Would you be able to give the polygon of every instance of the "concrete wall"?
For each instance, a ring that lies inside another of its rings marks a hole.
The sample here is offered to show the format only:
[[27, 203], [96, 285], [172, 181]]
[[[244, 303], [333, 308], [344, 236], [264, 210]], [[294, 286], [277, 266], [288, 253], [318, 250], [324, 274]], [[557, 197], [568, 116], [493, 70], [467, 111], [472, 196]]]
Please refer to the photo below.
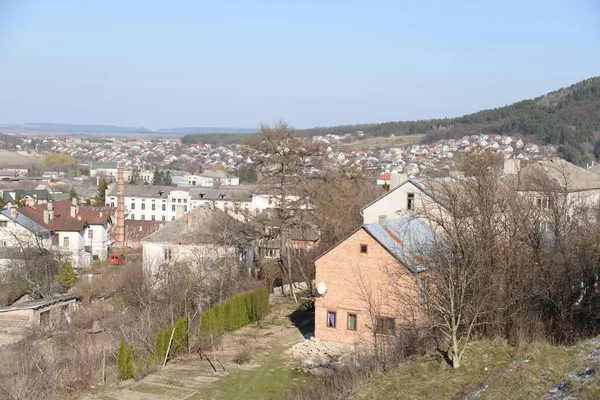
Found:
[[408, 194], [411, 193], [415, 195], [415, 210], [422, 209], [425, 195], [419, 188], [409, 181], [398, 187], [392, 190], [386, 195], [380, 198], [372, 204], [367, 207], [363, 210], [363, 221], [365, 224], [378, 222], [379, 216], [384, 215], [390, 220], [414, 214], [414, 212], [409, 211], [407, 207], [408, 201]]
[[[414, 311], [403, 305], [405, 300], [418, 293], [417, 278], [404, 267], [384, 249], [364, 230], [360, 229], [340, 244], [316, 261], [316, 283], [325, 282], [327, 289], [326, 294], [315, 299], [315, 336], [320, 340], [352, 344], [365, 344], [373, 340], [377, 314], [383, 317], [391, 317], [396, 319], [398, 327], [403, 319], [409, 317]], [[347, 330], [348, 314], [355, 314], [357, 318], [357, 331]], [[327, 316], [330, 311], [336, 312], [337, 323], [335, 328], [327, 327]], [[367, 245], [367, 254], [361, 253], [361, 245]], [[390, 286], [391, 278], [395, 284]]]

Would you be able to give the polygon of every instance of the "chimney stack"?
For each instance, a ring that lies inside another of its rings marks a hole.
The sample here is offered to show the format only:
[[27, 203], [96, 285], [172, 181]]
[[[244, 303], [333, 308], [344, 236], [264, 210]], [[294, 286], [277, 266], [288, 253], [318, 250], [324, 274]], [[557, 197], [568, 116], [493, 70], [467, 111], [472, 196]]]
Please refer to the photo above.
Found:
[[16, 218], [17, 216], [17, 208], [16, 206], [12, 206], [10, 212], [11, 210], [11, 216], [12, 218]]
[[191, 212], [190, 211], [187, 215], [187, 224], [190, 225], [192, 224], [193, 220], [193, 216]]
[[387, 217], [384, 215], [380, 215], [379, 218], [379, 224], [384, 227], [388, 226], [387, 225]]
[[124, 175], [123, 168], [119, 167], [117, 172], [118, 178], [117, 219], [116, 246], [117, 250], [122, 252], [125, 247], [125, 211], [124, 198], [125, 192], [124, 179]]
[[43, 220], [46, 225], [49, 223], [49, 211], [48, 209], [44, 209], [43, 212]]

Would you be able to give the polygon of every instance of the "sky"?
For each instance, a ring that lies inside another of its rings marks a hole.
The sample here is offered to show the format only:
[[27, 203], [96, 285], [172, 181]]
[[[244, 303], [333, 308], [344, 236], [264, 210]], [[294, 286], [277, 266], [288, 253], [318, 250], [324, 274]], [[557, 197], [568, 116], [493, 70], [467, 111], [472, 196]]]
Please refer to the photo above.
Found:
[[344, 0], [164, 1], [0, 0], [0, 123], [54, 122], [61, 123], [110, 124], [154, 129], [187, 126], [255, 128], [261, 123], [284, 120], [299, 128], [458, 116], [531, 98], [600, 74], [600, 2], [596, 0], [412, 0]]

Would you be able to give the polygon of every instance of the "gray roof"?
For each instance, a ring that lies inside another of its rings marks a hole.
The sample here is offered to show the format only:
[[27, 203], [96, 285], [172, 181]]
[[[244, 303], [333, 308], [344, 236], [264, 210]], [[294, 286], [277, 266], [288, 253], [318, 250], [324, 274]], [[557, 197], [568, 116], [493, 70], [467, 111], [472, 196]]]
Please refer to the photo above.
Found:
[[[184, 191], [190, 193], [192, 199], [217, 200], [230, 201], [251, 201], [253, 193], [257, 191], [257, 185], [247, 185], [221, 186], [217, 188], [205, 187], [181, 187], [165, 186], [143, 185], [125, 185], [125, 196], [156, 198], [167, 198], [172, 191]], [[117, 197], [117, 185], [111, 184], [108, 190], [106, 196]], [[161, 190], [163, 192], [162, 196], [158, 195]], [[221, 194], [225, 194], [224, 198], [221, 198]]]
[[5, 209], [0, 211], [0, 215], [1, 214], [25, 228], [35, 234], [42, 235], [48, 235], [52, 233], [52, 231], [35, 222], [22, 214], [18, 212], [17, 213], [16, 217], [12, 217], [10, 209]]
[[31, 309], [38, 309], [52, 305], [57, 303], [69, 301], [78, 299], [76, 298], [78, 297], [70, 295], [71, 296], [66, 296], [50, 298], [43, 299], [39, 300], [35, 300], [22, 303], [11, 306], [4, 307], [0, 307], [0, 313], [3, 312], [15, 311]]
[[[242, 223], [238, 221], [224, 212], [208, 205], [195, 208], [187, 214], [169, 223], [142, 239], [142, 242], [161, 243], [195, 244], [210, 243], [215, 243], [218, 235], [224, 231], [227, 225], [241, 227]], [[219, 238], [219, 240], [229, 241], [233, 241], [233, 238]]]
[[417, 218], [397, 218], [399, 219], [388, 220], [385, 226], [378, 223], [365, 224], [362, 228], [366, 230], [376, 241], [410, 270], [415, 273], [426, 271], [428, 268], [423, 263], [421, 256], [428, 246], [432, 245], [436, 238], [436, 235], [432, 229], [424, 220]]

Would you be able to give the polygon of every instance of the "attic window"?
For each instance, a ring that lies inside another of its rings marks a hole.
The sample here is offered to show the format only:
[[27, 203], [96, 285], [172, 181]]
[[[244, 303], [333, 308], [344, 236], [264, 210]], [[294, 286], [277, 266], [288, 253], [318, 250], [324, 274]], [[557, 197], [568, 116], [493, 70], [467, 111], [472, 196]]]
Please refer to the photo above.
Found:
[[226, 193], [220, 193], [219, 195], [221, 198], [222, 200], [226, 195]]
[[201, 198], [205, 198], [204, 197], [206, 193], [202, 192], [200, 194], [199, 192], [199, 197]]
[[163, 190], [159, 190], [158, 193], [159, 196], [161, 196], [165, 193], [164, 192]]
[[366, 244], [360, 244], [360, 253], [366, 254], [367, 252], [368, 254], [368, 245]]
[[414, 193], [407, 193], [407, 210], [414, 210], [414, 203], [415, 197]]

